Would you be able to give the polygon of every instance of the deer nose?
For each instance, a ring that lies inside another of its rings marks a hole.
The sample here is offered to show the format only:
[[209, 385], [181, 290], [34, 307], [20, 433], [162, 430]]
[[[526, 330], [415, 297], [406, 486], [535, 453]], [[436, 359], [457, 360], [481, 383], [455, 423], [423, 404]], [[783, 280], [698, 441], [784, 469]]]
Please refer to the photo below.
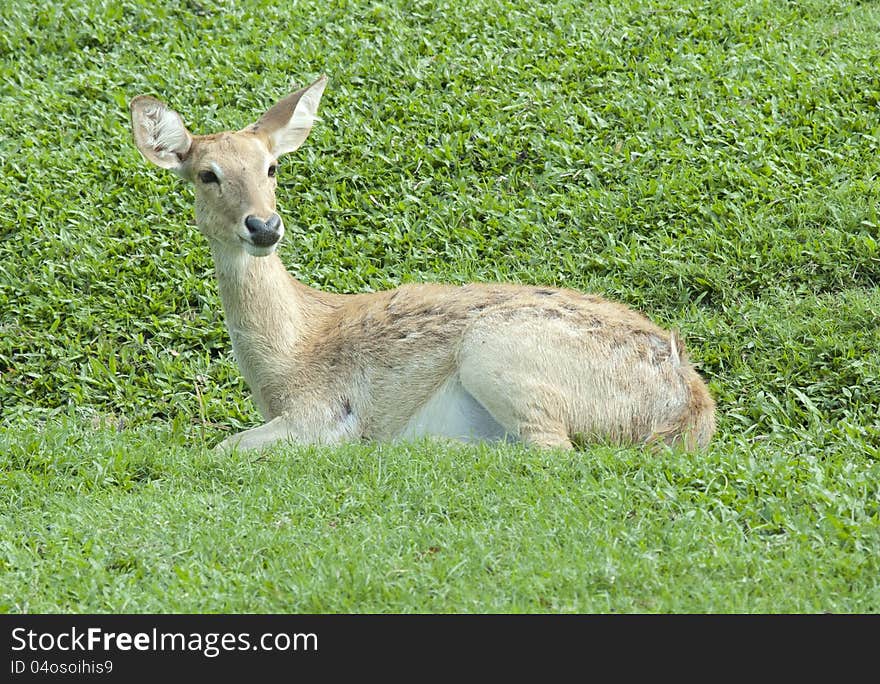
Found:
[[254, 215], [247, 216], [245, 220], [245, 225], [250, 234], [251, 239], [254, 244], [261, 247], [267, 247], [275, 244], [281, 238], [281, 233], [279, 229], [281, 225], [281, 219], [279, 215], [273, 213], [266, 221]]

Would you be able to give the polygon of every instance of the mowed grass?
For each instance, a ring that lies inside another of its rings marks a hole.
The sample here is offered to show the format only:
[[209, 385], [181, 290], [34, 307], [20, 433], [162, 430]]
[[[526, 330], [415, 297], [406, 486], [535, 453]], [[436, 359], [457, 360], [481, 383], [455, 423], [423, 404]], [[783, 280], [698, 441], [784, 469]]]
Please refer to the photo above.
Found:
[[834, 448], [816, 453], [775, 443], [751, 448], [748, 456], [728, 442], [700, 459], [646, 459], [641, 451], [598, 448], [586, 455], [536, 452], [514, 447], [360, 446], [277, 450], [265, 457], [219, 457], [187, 446], [181, 434], [153, 429], [121, 433], [111, 430], [84, 433], [71, 426], [55, 424], [5, 442], [11, 513], [2, 530], [2, 607], [8, 611], [215, 612], [431, 612], [870, 611], [877, 606], [876, 546], [877, 482], [870, 472], [851, 463], [851, 451]]
[[[12, 0], [0, 6], [0, 610], [12, 612], [609, 612], [875, 612], [880, 610], [880, 227], [880, 46], [880, 6], [854, 2], [526, 2], [494, 0], [463, 2], [57, 2], [48, 7]], [[192, 191], [172, 176], [147, 166], [131, 143], [126, 103], [138, 93], [158, 95], [179, 111], [195, 133], [244, 127], [277, 99], [322, 73], [330, 75], [317, 128], [279, 172], [279, 207], [288, 229], [281, 257], [302, 282], [339, 293], [378, 290], [409, 281], [507, 281], [570, 286], [616, 298], [681, 332], [719, 404], [719, 436], [708, 452], [688, 455], [599, 446], [572, 454], [436, 443], [276, 449], [264, 455], [216, 456], [209, 448], [229, 433], [260, 422], [231, 356], [208, 249], [192, 225]]]

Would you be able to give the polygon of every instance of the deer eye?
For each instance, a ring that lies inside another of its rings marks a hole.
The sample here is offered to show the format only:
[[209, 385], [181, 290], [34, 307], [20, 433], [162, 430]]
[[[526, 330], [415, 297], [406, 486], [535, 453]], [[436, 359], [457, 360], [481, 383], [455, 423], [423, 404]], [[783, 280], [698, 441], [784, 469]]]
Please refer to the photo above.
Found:
[[276, 164], [271, 164], [268, 168], [268, 176], [271, 177], [275, 177], [277, 172], [277, 168], [278, 168]]
[[213, 183], [219, 183], [219, 180], [216, 174], [213, 171], [205, 170], [198, 173], [198, 177], [201, 182], [206, 184]]

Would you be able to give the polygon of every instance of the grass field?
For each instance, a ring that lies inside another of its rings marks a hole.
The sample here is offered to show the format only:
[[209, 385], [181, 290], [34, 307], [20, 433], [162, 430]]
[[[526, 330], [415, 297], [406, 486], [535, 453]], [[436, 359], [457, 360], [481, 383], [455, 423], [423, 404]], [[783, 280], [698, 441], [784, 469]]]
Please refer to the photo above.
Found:
[[[710, 2], [457, 0], [242, 2], [60, 0], [50, 5], [8, 0], [0, 6], [0, 612], [880, 612], [880, 53], [880, 5], [872, 2], [724, 0]], [[323, 73], [330, 75], [317, 128], [279, 170], [279, 209], [289, 230], [279, 253], [292, 272], [310, 286], [341, 292], [374, 291], [410, 281], [507, 281], [568, 286], [616, 298], [681, 332], [719, 404], [719, 435], [707, 453], [686, 455], [601, 446], [572, 454], [534, 452], [517, 446], [358, 445], [219, 457], [209, 449], [226, 435], [260, 422], [231, 356], [208, 248], [193, 226], [191, 189], [143, 162], [130, 139], [127, 102], [140, 92], [156, 95], [181, 112], [195, 134], [245, 126], [278, 98]]]

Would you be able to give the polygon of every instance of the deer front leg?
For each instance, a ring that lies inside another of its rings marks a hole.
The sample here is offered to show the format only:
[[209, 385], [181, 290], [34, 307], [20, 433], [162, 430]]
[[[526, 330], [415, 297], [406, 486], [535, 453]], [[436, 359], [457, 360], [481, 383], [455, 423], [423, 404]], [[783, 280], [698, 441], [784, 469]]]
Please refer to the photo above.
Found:
[[313, 407], [313, 411], [301, 411], [296, 414], [283, 414], [272, 419], [262, 425], [233, 435], [222, 441], [215, 449], [226, 454], [234, 449], [242, 450], [260, 450], [277, 443], [312, 444], [332, 444], [359, 439], [361, 430], [358, 419], [347, 400], [339, 411], [327, 406]]
[[227, 438], [215, 447], [216, 452], [228, 453], [235, 449], [240, 451], [249, 450], [258, 450], [279, 442], [294, 442], [299, 441], [296, 434], [292, 433], [290, 424], [283, 416], [279, 416], [262, 425], [240, 432]]

